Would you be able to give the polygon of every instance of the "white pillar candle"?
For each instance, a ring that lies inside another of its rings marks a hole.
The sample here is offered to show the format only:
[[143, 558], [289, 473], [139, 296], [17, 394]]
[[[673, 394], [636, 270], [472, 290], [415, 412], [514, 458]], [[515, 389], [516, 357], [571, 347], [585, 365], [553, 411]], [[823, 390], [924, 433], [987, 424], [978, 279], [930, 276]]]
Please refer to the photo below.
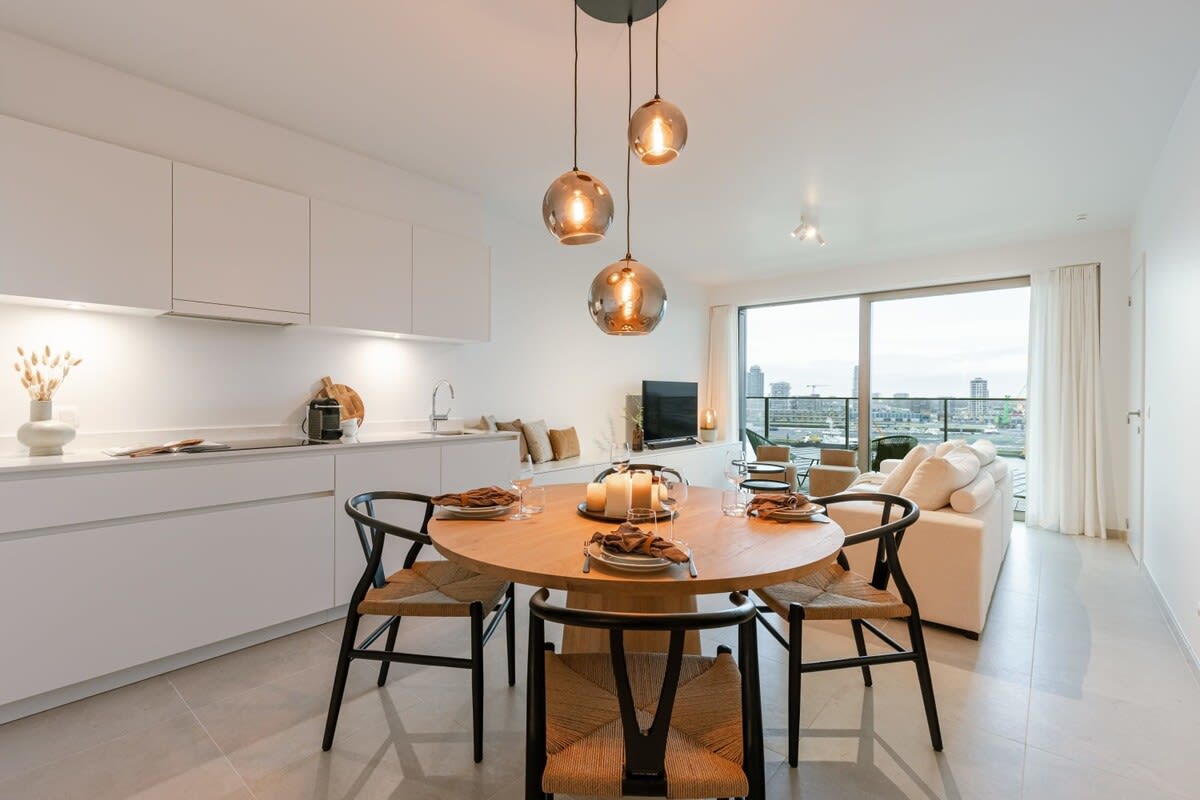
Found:
[[653, 476], [648, 472], [633, 472], [631, 478], [631, 508], [652, 508]]
[[623, 474], [613, 474], [606, 477], [604, 481], [605, 499], [605, 516], [623, 518], [627, 516], [630, 503], [632, 485], [628, 476]]
[[586, 494], [586, 509], [591, 512], [600, 513], [605, 510], [605, 487], [603, 483], [588, 483]]

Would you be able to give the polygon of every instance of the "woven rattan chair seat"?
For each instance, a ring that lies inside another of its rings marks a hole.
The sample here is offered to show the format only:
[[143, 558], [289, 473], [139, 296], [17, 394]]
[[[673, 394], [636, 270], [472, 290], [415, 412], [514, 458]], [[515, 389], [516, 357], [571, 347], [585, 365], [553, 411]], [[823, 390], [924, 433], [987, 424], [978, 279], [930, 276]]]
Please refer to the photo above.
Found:
[[873, 619], [907, 617], [912, 612], [901, 599], [886, 590], [876, 589], [866, 578], [835, 563], [796, 581], [766, 587], [754, 591], [770, 609], [784, 618], [788, 618], [790, 604], [800, 604], [804, 610], [804, 619], [829, 620]]
[[[542, 777], [545, 792], [620, 798], [624, 765], [624, 745], [611, 656], [607, 654], [546, 654], [547, 763]], [[741, 677], [735, 660], [723, 653], [716, 658], [685, 655], [669, 731], [665, 766], [670, 798], [745, 797], [749, 787], [742, 765]], [[627, 658], [631, 687], [641, 726], [645, 729], [652, 723], [665, 669], [666, 654], [630, 653]]]
[[390, 616], [464, 617], [470, 616], [470, 604], [477, 601], [483, 605], [485, 613], [491, 610], [501, 601], [507, 586], [505, 581], [483, 576], [447, 560], [418, 561], [409, 569], [403, 569], [389, 576], [384, 587], [370, 588], [358, 608], [359, 613]]

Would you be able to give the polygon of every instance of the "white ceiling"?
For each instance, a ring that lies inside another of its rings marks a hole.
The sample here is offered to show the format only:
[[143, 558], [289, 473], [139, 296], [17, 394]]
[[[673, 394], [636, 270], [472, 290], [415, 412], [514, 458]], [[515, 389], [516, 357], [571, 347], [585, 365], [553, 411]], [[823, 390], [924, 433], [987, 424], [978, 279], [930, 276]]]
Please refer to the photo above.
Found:
[[[691, 139], [679, 160], [657, 170], [634, 165], [634, 253], [640, 260], [713, 282], [1128, 226], [1153, 162], [1200, 64], [1200, 1], [1178, 0], [670, 0], [662, 14], [662, 94], [686, 110]], [[570, 166], [571, 0], [104, 0], [0, 0], [0, 26], [144, 77], [474, 191], [513, 215], [538, 220], [545, 185]], [[581, 17], [581, 167], [595, 172], [621, 197], [626, 80], [624, 28]], [[635, 26], [635, 104], [652, 95], [653, 20]], [[804, 211], [819, 222], [830, 245], [822, 249], [787, 237]], [[618, 223], [595, 255], [598, 265], [619, 257], [624, 233]]]

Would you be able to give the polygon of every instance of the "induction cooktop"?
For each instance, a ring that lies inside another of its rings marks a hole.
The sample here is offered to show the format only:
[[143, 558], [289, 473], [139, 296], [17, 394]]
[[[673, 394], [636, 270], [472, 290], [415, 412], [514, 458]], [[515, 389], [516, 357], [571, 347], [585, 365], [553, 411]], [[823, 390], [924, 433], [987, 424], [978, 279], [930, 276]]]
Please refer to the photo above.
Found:
[[269, 438], [267, 439], [254, 439], [230, 441], [226, 443], [229, 450], [241, 450], [270, 449], [330, 444], [330, 441], [316, 441], [305, 438]]

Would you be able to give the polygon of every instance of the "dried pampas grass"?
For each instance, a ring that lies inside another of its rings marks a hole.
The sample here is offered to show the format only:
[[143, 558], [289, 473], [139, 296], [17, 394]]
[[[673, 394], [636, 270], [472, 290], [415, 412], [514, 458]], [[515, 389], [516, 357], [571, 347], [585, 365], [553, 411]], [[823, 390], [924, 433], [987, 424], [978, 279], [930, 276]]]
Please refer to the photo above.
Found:
[[33, 350], [28, 356], [22, 347], [16, 347], [19, 358], [14, 364], [14, 370], [18, 373], [20, 381], [32, 400], [45, 401], [51, 400], [56, 390], [61, 387], [72, 368], [83, 362], [81, 358], [72, 358], [69, 350], [61, 354], [55, 354], [47, 344], [41, 351]]

